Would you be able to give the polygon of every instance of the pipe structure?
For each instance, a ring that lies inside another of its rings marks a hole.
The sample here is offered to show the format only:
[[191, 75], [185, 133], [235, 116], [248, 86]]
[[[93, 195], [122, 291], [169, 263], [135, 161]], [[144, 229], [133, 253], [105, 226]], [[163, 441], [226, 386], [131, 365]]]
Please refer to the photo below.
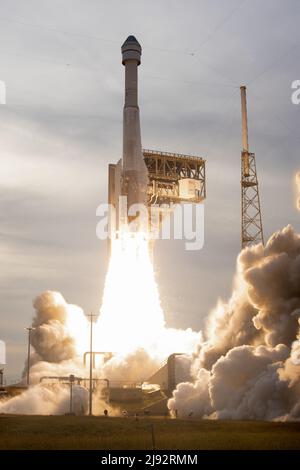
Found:
[[27, 354], [27, 387], [29, 387], [30, 383], [30, 364], [31, 346], [31, 333], [34, 328], [32, 327], [28, 327], [24, 329], [27, 331], [28, 331], [28, 337]]
[[[56, 380], [60, 382], [63, 381], [69, 382], [70, 380], [70, 376], [41, 376], [39, 380], [40, 383], [44, 382], [46, 380]], [[107, 385], [108, 390], [110, 386], [110, 381], [109, 379], [101, 378], [93, 378], [93, 382], [105, 382]], [[81, 385], [81, 382], [85, 381], [85, 382], [89, 381], [89, 378], [84, 377], [80, 377], [74, 376], [74, 382], [77, 382], [77, 384]]]
[[[95, 361], [96, 355], [99, 355], [108, 356], [109, 360], [115, 353], [114, 352], [102, 351], [94, 351], [92, 352], [93, 360], [93, 366], [95, 369]], [[91, 354], [90, 351], [86, 351], [83, 356], [83, 361], [85, 367], [86, 365], [87, 359], [87, 355], [88, 356]]]

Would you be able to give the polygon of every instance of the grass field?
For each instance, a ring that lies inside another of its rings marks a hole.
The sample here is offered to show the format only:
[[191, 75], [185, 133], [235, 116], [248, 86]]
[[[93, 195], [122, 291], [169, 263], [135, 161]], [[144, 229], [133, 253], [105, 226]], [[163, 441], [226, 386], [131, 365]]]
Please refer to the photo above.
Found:
[[15, 416], [1, 415], [0, 420], [0, 449], [97, 449], [101, 450], [152, 449], [151, 425], [153, 425], [156, 449], [260, 449], [300, 449], [300, 423], [240, 422], [233, 421], [187, 420], [176, 420], [161, 418], [142, 418], [137, 422], [132, 418], [79, 417], [73, 416]]

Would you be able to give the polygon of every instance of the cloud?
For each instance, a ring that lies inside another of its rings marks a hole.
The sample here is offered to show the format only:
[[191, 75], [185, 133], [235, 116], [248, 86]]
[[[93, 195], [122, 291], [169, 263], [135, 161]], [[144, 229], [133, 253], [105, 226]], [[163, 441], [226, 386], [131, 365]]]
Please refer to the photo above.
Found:
[[220, 302], [216, 309], [212, 311], [208, 320], [205, 342], [200, 343], [192, 362], [191, 370], [195, 380], [190, 383], [182, 383], [178, 385], [168, 406], [174, 414], [176, 409], [180, 416], [185, 416], [192, 411], [199, 416], [226, 419], [300, 419], [299, 395], [300, 381], [299, 350], [300, 328], [300, 285], [299, 280], [300, 236], [290, 225], [282, 230], [274, 233], [265, 246], [258, 245], [244, 249], [238, 257], [235, 287], [228, 304]]

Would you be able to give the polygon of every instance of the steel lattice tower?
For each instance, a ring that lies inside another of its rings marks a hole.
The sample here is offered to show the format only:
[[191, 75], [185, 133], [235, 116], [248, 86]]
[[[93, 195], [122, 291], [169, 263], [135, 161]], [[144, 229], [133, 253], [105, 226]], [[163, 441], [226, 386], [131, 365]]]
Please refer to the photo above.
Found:
[[242, 124], [243, 149], [241, 155], [241, 240], [242, 248], [253, 244], [264, 243], [261, 211], [260, 204], [255, 154], [249, 152], [248, 139], [247, 109], [246, 94], [246, 86], [241, 86]]

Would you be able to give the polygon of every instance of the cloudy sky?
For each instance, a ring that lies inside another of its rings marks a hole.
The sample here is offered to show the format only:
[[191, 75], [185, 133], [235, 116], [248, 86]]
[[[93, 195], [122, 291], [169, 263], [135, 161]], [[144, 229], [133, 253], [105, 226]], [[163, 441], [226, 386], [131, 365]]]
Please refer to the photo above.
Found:
[[240, 246], [240, 161], [241, 139], [239, 85], [248, 85], [248, 102], [250, 150], [256, 152], [265, 233], [266, 237], [290, 222], [299, 229], [299, 214], [295, 208], [294, 173], [300, 169], [299, 148], [299, 127], [300, 107], [291, 103], [291, 82], [300, 78], [300, 4], [298, 0], [109, 0], [22, 0], [0, 0], [0, 79], [6, 82], [7, 104], [0, 106], [0, 257], [0, 339], [6, 340], [8, 351], [7, 373], [12, 377], [19, 376], [26, 353], [26, 337], [24, 329], [32, 320], [32, 299], [45, 289], [59, 290], [68, 302], [80, 305], [86, 312], [99, 310], [106, 268], [106, 244], [96, 238], [96, 207], [107, 198], [107, 164], [118, 160], [122, 151], [123, 68], [121, 64], [120, 46], [129, 34], [135, 34], [143, 48], [139, 87], [143, 147], [200, 155], [207, 159], [207, 200], [205, 206], [205, 246], [200, 252], [186, 252], [181, 242], [158, 242], [155, 253], [155, 268], [168, 326], [201, 328], [209, 311], [220, 297], [226, 298], [230, 291], [236, 259]]

